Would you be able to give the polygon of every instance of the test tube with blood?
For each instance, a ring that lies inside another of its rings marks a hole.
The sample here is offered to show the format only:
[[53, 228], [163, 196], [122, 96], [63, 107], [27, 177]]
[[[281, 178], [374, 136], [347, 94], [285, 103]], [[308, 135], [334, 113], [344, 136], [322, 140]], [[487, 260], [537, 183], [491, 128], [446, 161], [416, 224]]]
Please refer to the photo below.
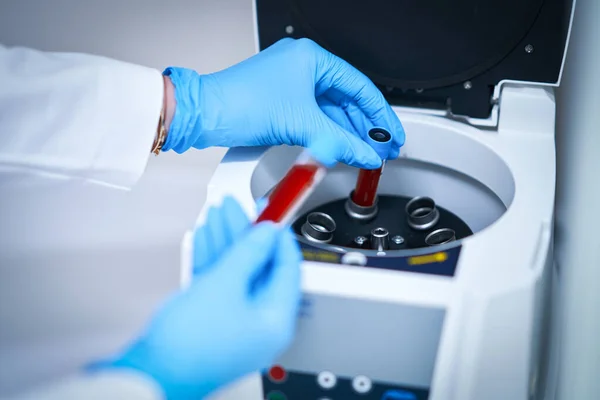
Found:
[[360, 169], [357, 179], [355, 188], [351, 194], [350, 201], [346, 204], [346, 209], [350, 216], [359, 219], [368, 219], [374, 217], [376, 213], [377, 192], [381, 175], [383, 171], [391, 143], [392, 136], [387, 130], [377, 127], [369, 130], [367, 140], [377, 153], [383, 160], [381, 167], [373, 170], [364, 169]]
[[271, 221], [280, 224], [286, 225], [291, 223], [295, 214], [325, 176], [327, 171], [326, 167], [311, 157], [305, 150], [298, 158], [283, 178], [277, 185], [270, 194], [267, 199], [267, 203], [254, 222], [259, 223], [265, 221]]

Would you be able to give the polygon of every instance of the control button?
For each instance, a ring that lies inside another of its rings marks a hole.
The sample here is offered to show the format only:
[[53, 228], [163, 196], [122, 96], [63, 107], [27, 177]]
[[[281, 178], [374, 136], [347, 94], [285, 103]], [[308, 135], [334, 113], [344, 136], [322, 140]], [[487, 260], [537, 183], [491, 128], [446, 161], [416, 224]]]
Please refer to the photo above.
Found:
[[402, 390], [388, 390], [383, 395], [381, 400], [417, 400], [416, 394]]
[[287, 400], [287, 398], [283, 393], [276, 391], [272, 392], [269, 392], [267, 396], [267, 400]]
[[332, 373], [327, 371], [323, 371], [318, 375], [317, 380], [319, 385], [324, 389], [329, 389], [333, 388], [336, 384], [337, 380], [336, 376]]
[[359, 393], [363, 394], [367, 393], [371, 390], [372, 386], [371, 380], [368, 377], [364, 376], [358, 376], [353, 379], [352, 384], [354, 390]]
[[284, 381], [288, 375], [283, 367], [279, 365], [276, 365], [271, 367], [268, 374], [270, 380], [276, 383], [280, 383]]

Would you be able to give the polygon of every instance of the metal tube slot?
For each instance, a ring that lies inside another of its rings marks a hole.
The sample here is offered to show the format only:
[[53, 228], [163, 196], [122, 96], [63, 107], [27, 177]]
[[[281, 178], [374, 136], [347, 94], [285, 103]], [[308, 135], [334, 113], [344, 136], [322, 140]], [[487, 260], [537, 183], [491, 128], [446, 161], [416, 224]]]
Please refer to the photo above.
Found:
[[307, 215], [306, 222], [302, 225], [301, 230], [303, 236], [310, 240], [317, 242], [326, 243], [330, 242], [336, 229], [336, 224], [332, 217], [327, 214], [319, 212], [314, 212]]
[[361, 206], [353, 201], [354, 191], [352, 191], [350, 195], [345, 204], [345, 210], [348, 215], [353, 219], [366, 221], [372, 219], [376, 216], [378, 212], [378, 208], [377, 204], [378, 200], [376, 196], [373, 203], [371, 206]]
[[415, 197], [408, 202], [406, 206], [406, 212], [409, 226], [417, 230], [426, 230], [436, 225], [439, 220], [439, 213], [434, 200], [428, 197]]
[[443, 228], [434, 231], [428, 234], [425, 239], [425, 243], [429, 246], [434, 246], [449, 243], [456, 240], [455, 231], [451, 229], [447, 228]]
[[380, 251], [384, 251], [389, 249], [389, 233], [387, 229], [380, 227], [371, 230], [371, 248]]

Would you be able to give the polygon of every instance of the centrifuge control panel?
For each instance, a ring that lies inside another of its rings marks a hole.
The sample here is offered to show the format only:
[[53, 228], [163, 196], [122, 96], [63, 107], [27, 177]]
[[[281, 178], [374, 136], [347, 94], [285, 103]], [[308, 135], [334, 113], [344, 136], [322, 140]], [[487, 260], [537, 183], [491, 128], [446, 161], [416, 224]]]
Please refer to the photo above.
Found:
[[304, 296], [294, 344], [262, 375], [263, 398], [273, 400], [428, 400], [445, 316], [445, 309], [323, 295], [310, 294]]
[[306, 400], [311, 399], [322, 400], [427, 400], [429, 395], [429, 390], [411, 387], [392, 385], [385, 382], [374, 381], [367, 375], [347, 376], [338, 376], [330, 371], [322, 371], [318, 373], [307, 373], [287, 370], [282, 366], [276, 365], [263, 375], [263, 387], [265, 391], [265, 400]]

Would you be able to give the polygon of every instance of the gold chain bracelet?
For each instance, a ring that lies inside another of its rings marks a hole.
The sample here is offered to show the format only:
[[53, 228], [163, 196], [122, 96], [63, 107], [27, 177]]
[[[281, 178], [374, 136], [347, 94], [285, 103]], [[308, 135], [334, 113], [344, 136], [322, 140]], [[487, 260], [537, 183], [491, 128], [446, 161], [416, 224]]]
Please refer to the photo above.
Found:
[[154, 155], [159, 155], [162, 148], [166, 140], [167, 134], [167, 132], [164, 123], [164, 112], [162, 109], [161, 112], [159, 120], [158, 133], [157, 138], [156, 138], [152, 148], [152, 153], [156, 154]]

